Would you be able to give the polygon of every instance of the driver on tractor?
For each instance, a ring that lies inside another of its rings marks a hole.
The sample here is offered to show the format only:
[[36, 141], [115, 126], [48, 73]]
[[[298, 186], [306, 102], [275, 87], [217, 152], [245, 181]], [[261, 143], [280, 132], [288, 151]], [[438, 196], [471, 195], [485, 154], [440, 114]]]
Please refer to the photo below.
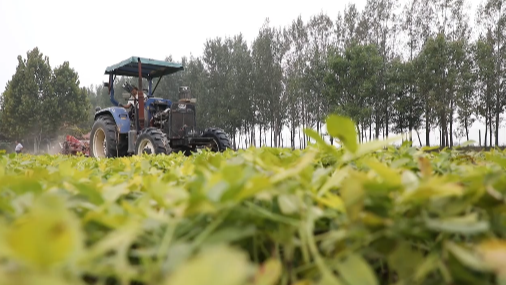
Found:
[[[138, 89], [136, 86], [132, 86], [132, 89], [130, 93], [131, 95], [130, 100], [129, 98], [126, 105], [124, 105], [120, 103], [120, 106], [125, 107], [123, 108], [129, 109], [134, 106], [135, 100], [136, 99], [138, 99]], [[146, 102], [147, 96], [145, 92], [143, 92], [144, 102]], [[137, 108], [138, 106], [138, 101], [137, 103]]]

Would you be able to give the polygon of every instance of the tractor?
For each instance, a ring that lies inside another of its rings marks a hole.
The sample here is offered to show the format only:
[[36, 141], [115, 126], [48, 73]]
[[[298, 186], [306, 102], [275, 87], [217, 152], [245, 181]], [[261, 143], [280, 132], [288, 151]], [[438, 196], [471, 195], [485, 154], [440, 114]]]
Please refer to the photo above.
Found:
[[[205, 148], [215, 152], [222, 152], [231, 147], [228, 135], [220, 128], [212, 127], [201, 130], [197, 128], [196, 119], [196, 99], [191, 97], [188, 86], [179, 87], [179, 97], [176, 103], [168, 99], [154, 97], [154, 93], [163, 76], [169, 75], [183, 70], [183, 66], [175, 63], [138, 57], [132, 57], [119, 63], [106, 68], [105, 74], [109, 76], [109, 81], [104, 83], [104, 87], [108, 89], [111, 103], [115, 106], [101, 109], [97, 108], [94, 117], [94, 123], [90, 135], [90, 156], [97, 158], [110, 158], [144, 154], [145, 153], [155, 155], [176, 152], [182, 152], [186, 155], [190, 155], [198, 149]], [[117, 76], [138, 77], [138, 88], [126, 82], [122, 87], [126, 91], [122, 94], [123, 99], [127, 100], [128, 104], [122, 104], [115, 100], [114, 82]], [[143, 79], [147, 79], [148, 85], [147, 89], [142, 88]], [[153, 79], [158, 79], [156, 85], [152, 89]]]

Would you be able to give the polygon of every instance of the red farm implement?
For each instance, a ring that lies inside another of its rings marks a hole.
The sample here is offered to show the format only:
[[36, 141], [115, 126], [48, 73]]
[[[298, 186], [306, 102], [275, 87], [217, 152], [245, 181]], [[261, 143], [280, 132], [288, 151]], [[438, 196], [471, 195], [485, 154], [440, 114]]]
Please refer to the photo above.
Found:
[[89, 156], [89, 140], [79, 140], [73, 136], [69, 135], [67, 135], [65, 141], [61, 144], [61, 153], [67, 155], [76, 155], [80, 153], [84, 154], [85, 156]]

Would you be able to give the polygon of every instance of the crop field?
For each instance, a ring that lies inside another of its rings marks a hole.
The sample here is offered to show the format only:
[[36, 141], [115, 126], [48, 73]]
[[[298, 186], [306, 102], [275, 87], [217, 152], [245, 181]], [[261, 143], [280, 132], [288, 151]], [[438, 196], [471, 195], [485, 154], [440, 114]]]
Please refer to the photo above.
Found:
[[400, 147], [389, 146], [392, 140], [357, 144], [352, 123], [336, 115], [327, 120], [329, 131], [344, 147], [327, 146], [311, 129], [305, 132], [318, 141], [304, 150], [273, 148], [252, 148], [221, 153], [203, 152], [187, 157], [177, 154], [166, 156], [140, 156], [100, 160], [83, 157], [55, 155], [0, 155], [0, 285], [127, 284], [200, 285], [206, 284], [227, 285], [321, 284], [362, 285], [387, 284], [506, 284], [506, 218], [505, 214], [506, 172], [506, 153], [498, 150], [483, 152], [464, 152], [456, 149], [433, 152], [404, 144]]

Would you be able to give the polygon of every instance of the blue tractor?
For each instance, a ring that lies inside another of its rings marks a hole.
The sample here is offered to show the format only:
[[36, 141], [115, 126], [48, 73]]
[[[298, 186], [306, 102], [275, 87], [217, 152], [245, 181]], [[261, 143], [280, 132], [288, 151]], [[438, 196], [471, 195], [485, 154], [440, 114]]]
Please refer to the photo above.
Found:
[[[135, 155], [144, 153], [153, 154], [168, 154], [172, 152], [183, 152], [188, 155], [200, 148], [207, 148], [216, 152], [221, 152], [231, 147], [229, 137], [222, 129], [213, 127], [202, 130], [197, 129], [195, 99], [191, 97], [188, 87], [180, 87], [178, 102], [173, 102], [168, 99], [154, 97], [153, 95], [162, 77], [183, 70], [183, 66], [179, 64], [137, 57], [132, 57], [114, 65], [106, 68], [105, 74], [109, 75], [109, 81], [103, 85], [108, 89], [111, 102], [115, 106], [102, 109], [98, 108], [95, 113], [94, 122], [90, 135], [90, 156], [97, 158], [108, 158]], [[114, 83], [117, 76], [130, 76], [138, 78], [138, 88], [127, 83], [122, 86], [125, 91], [122, 97], [127, 100], [127, 104], [122, 104], [115, 100]], [[143, 78], [147, 80], [149, 89], [142, 89]], [[152, 90], [152, 82], [155, 78], [159, 79]]]

